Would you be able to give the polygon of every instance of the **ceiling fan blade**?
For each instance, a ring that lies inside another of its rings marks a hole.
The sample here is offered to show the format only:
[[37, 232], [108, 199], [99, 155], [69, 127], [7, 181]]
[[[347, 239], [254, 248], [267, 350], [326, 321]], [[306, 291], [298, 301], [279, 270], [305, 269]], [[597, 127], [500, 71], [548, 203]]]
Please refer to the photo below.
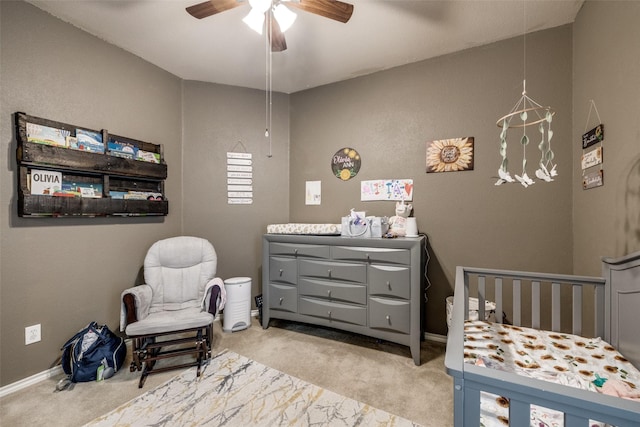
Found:
[[273, 14], [267, 12], [267, 15], [270, 20], [270, 24], [269, 28], [270, 30], [269, 34], [272, 52], [281, 52], [287, 49], [285, 38], [276, 19], [274, 18]]
[[300, 0], [299, 2], [295, 1], [286, 2], [286, 6], [295, 8], [344, 23], [348, 22], [352, 15], [354, 6], [348, 3], [336, 0]]
[[236, 7], [242, 5], [242, 3], [240, 3], [236, 0], [210, 0], [203, 2], [186, 8], [186, 11], [194, 17], [200, 19], [225, 11]]

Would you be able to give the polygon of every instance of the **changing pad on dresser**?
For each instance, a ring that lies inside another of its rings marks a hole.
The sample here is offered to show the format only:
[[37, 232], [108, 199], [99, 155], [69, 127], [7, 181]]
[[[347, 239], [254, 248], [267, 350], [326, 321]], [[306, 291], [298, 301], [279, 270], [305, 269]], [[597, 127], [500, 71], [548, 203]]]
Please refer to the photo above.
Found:
[[271, 224], [267, 226], [267, 234], [289, 234], [312, 235], [341, 235], [341, 224], [316, 224], [294, 223], [288, 223], [286, 224]]

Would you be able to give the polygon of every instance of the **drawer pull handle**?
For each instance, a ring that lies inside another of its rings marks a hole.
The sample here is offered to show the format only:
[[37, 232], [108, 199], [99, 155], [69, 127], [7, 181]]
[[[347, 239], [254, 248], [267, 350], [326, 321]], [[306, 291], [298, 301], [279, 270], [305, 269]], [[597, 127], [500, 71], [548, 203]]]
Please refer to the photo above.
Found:
[[327, 293], [328, 293], [328, 297], [331, 297], [331, 290], [328, 290]]
[[283, 269], [279, 269], [279, 276], [282, 277], [283, 273]]
[[279, 299], [279, 304], [282, 305], [284, 299], [285, 298], [281, 297]]
[[331, 278], [332, 270], [330, 269], [328, 269], [328, 277]]
[[298, 249], [294, 249], [294, 253], [297, 257], [298, 251]]
[[391, 285], [390, 281], [387, 281], [386, 283], [389, 290], [391, 290]]
[[390, 316], [388, 315], [386, 315], [386, 320], [390, 323], [391, 323], [390, 318]]
[[328, 317], [331, 317], [331, 311], [328, 311]]

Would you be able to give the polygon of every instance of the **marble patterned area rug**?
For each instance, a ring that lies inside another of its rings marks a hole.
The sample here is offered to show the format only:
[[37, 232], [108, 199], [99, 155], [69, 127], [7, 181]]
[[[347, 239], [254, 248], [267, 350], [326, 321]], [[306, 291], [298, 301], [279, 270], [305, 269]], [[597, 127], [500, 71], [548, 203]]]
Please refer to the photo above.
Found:
[[322, 388], [263, 365], [230, 351], [226, 350], [212, 358], [200, 378], [196, 377], [195, 367], [187, 370], [161, 385], [145, 393], [87, 424], [91, 427], [106, 426], [310, 426], [419, 426], [410, 421]]

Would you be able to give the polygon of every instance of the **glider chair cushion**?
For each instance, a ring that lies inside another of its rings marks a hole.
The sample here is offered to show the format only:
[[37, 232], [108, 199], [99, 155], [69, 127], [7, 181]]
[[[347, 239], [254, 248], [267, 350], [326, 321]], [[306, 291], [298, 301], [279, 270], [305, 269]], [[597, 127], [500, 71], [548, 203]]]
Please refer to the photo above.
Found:
[[[211, 355], [212, 326], [217, 306], [219, 292], [212, 292], [223, 279], [216, 278], [217, 256], [214, 247], [205, 239], [188, 236], [179, 236], [158, 241], [150, 247], [144, 261], [144, 284], [127, 289], [122, 294], [122, 305], [120, 323], [120, 329], [132, 339], [133, 353], [133, 360], [130, 367], [131, 371], [142, 370], [139, 387], [143, 386], [146, 376], [152, 373], [189, 366], [198, 366], [197, 376], [199, 376], [203, 360], [207, 363]], [[179, 356], [192, 360], [187, 362], [154, 369], [156, 360]]]

